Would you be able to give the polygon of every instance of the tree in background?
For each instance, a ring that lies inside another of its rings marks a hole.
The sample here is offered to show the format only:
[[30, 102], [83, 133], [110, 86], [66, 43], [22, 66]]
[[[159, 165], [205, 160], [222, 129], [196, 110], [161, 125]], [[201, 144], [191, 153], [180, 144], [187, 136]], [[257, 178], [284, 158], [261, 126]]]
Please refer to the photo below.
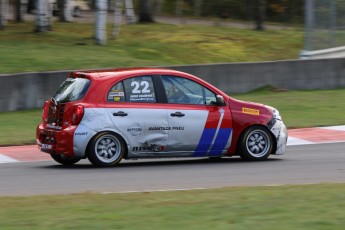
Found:
[[135, 23], [136, 21], [135, 13], [134, 11], [133, 0], [125, 0], [125, 11], [127, 23]]
[[200, 17], [201, 15], [201, 7], [203, 3], [203, 0], [194, 0], [194, 16], [196, 17]]
[[0, 29], [4, 29], [6, 25], [7, 21], [7, 14], [8, 4], [8, 0], [0, 0]]
[[15, 0], [15, 21], [18, 22], [23, 22], [24, 20], [23, 15], [25, 11], [24, 3], [26, 3], [27, 6], [27, 0]]
[[113, 19], [113, 25], [112, 34], [112, 38], [116, 38], [118, 37], [120, 33], [120, 29], [122, 21], [122, 15], [123, 1], [121, 0], [112, 0], [113, 12], [114, 12]]
[[35, 31], [38, 32], [45, 32], [51, 30], [52, 26], [52, 7], [50, 3], [46, 0], [37, 0], [36, 4], [36, 12]]
[[106, 31], [107, 15], [108, 1], [106, 0], [97, 0], [96, 3], [96, 8], [95, 27], [95, 41], [97, 45], [106, 45]]
[[68, 21], [66, 19], [65, 10], [64, 10], [66, 6], [66, 1], [68, 0], [57, 0], [57, 5], [59, 12], [59, 20], [60, 22], [64, 22]]
[[257, 30], [262, 31], [266, 28], [264, 28], [264, 23], [266, 8], [266, 0], [255, 0], [255, 29]]
[[152, 23], [154, 22], [152, 12], [152, 4], [151, 0], [140, 0], [139, 5], [140, 12], [139, 15], [139, 22], [142, 23]]
[[62, 22], [70, 22], [74, 20], [73, 14], [73, 10], [74, 0], [57, 0], [57, 6], [59, 14], [59, 21]]

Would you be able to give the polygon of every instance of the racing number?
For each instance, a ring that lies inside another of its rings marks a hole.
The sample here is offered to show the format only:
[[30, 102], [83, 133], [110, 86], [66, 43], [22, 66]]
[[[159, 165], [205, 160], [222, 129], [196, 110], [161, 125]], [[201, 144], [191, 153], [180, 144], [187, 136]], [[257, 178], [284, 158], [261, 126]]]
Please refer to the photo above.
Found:
[[[131, 84], [132, 87], [134, 87], [132, 91], [133, 94], [148, 93], [150, 93], [149, 86], [149, 82], [147, 81], [141, 81], [140, 83], [137, 81], [133, 81]], [[143, 87], [140, 91], [140, 86], [144, 86]]]

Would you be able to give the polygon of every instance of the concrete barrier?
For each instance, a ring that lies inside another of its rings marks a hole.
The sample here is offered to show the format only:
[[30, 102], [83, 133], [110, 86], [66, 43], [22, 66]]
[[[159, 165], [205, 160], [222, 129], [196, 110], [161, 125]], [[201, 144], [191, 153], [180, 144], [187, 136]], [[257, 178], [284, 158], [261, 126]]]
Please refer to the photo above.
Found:
[[[269, 85], [277, 88], [293, 90], [332, 89], [345, 87], [345, 58], [333, 59], [301, 60], [254, 63], [232, 63], [201, 65], [177, 66], [166, 66], [169, 68], [186, 72], [197, 76], [209, 82], [217, 87], [227, 93], [244, 93], [262, 87]], [[68, 71], [62, 71], [58, 72], [27, 73], [4, 75], [0, 75], [0, 111], [11, 111], [41, 107], [45, 101], [53, 95], [59, 86], [66, 78]]]
[[68, 71], [57, 71], [55, 72], [27, 73], [14, 74], [6, 75], [0, 75], [0, 112], [9, 111], [13, 111], [27, 109], [37, 108], [42, 107], [45, 101], [55, 93], [57, 89], [60, 85], [66, 78]]
[[345, 58], [340, 59], [305, 60], [254, 63], [219, 64], [209, 65], [180, 66], [173, 68], [196, 75], [213, 84], [225, 92], [230, 93], [244, 93], [262, 87], [269, 85], [274, 87], [291, 90], [331, 89], [345, 87]]

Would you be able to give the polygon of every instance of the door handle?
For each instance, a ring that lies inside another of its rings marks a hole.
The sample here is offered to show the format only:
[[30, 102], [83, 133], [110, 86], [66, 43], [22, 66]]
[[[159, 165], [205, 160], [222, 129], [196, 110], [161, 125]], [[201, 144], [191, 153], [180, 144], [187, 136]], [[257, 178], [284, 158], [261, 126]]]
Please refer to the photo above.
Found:
[[174, 112], [176, 113], [171, 113], [170, 116], [175, 117], [182, 117], [186, 115], [180, 112]]
[[122, 111], [118, 111], [120, 112], [113, 113], [113, 116], [119, 116], [123, 117], [128, 115], [128, 114]]

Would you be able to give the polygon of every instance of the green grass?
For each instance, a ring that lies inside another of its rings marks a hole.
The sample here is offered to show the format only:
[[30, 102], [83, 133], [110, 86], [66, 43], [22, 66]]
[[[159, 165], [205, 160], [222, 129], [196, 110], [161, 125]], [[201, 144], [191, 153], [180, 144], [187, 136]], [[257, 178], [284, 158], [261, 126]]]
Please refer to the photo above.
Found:
[[288, 128], [316, 127], [317, 126], [345, 125], [345, 104], [344, 100], [345, 96], [345, 89], [327, 90], [297, 91], [275, 92], [268, 88], [264, 88], [247, 94], [239, 95], [234, 95], [234, 97], [238, 99], [252, 101], [269, 105], [278, 109], [284, 121]]
[[345, 184], [322, 184], [318, 185], [283, 186], [275, 187], [237, 187], [217, 189], [168, 192], [153, 192], [103, 195], [97, 194], [80, 194], [53, 196], [21, 197], [0, 197], [0, 217], [1, 229], [108, 229], [232, 229], [241, 230], [254, 229], [259, 230], [321, 229], [342, 230], [345, 225]]
[[[274, 92], [268, 88], [264, 88], [247, 94], [233, 95], [233, 98], [261, 103], [273, 106], [279, 110], [282, 116], [284, 121], [288, 128], [314, 127], [318, 126], [345, 125], [345, 105], [344, 101], [345, 95], [345, 89], [329, 90], [301, 91]], [[41, 118], [41, 110], [31, 110], [27, 111], [21, 111], [0, 113], [0, 145], [7, 145], [31, 143], [35, 143], [35, 129]]]
[[94, 26], [90, 24], [64, 23], [54, 23], [53, 31], [39, 34], [33, 33], [33, 23], [10, 23], [5, 30], [0, 30], [0, 74], [21, 72], [80, 69], [117, 67], [122, 66], [146, 66], [213, 63], [281, 60], [298, 58], [303, 45], [303, 39], [304, 33], [302, 29], [269, 30], [262, 32], [246, 29], [240, 29], [211, 26], [169, 25], [165, 24], [127, 25], [122, 27], [119, 39], [111, 40], [110, 36], [111, 26], [108, 27], [108, 44], [104, 46], [98, 46], [94, 44], [93, 37]]
[[35, 110], [30, 110], [11, 112], [4, 112], [0, 113], [0, 146], [7, 145], [11, 145], [30, 144], [35, 143], [36, 127], [41, 120], [42, 111], [40, 108]]

